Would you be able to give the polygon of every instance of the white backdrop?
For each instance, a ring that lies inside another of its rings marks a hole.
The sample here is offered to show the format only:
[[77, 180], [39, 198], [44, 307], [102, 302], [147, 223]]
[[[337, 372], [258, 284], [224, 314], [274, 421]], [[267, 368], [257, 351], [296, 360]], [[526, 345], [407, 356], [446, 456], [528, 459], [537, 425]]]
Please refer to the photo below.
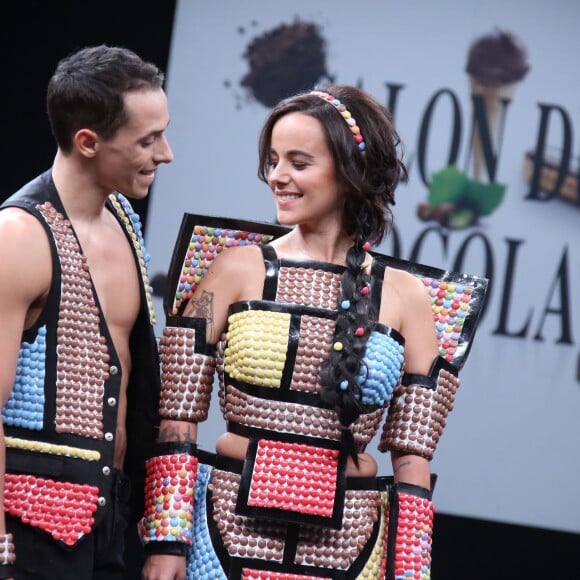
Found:
[[[580, 532], [579, 480], [580, 398], [578, 333], [580, 318], [580, 259], [579, 240], [580, 206], [555, 198], [545, 202], [528, 199], [529, 185], [522, 171], [525, 152], [535, 148], [543, 105], [559, 106], [570, 120], [574, 157], [580, 153], [580, 77], [578, 73], [580, 5], [573, 0], [487, 0], [407, 1], [369, 0], [340, 4], [319, 0], [277, 1], [178, 1], [167, 84], [172, 121], [167, 134], [175, 154], [175, 163], [159, 172], [150, 201], [146, 242], [152, 257], [152, 273], [166, 272], [183, 212], [272, 221], [275, 215], [269, 189], [256, 178], [258, 133], [268, 109], [239, 86], [250, 65], [242, 56], [251, 41], [283, 23], [315, 22], [325, 40], [326, 70], [340, 83], [361, 84], [387, 105], [387, 83], [403, 85], [394, 115], [406, 147], [411, 181], [398, 189], [395, 224], [402, 243], [402, 258], [408, 258], [421, 233], [437, 224], [419, 221], [415, 210], [429, 193], [418, 172], [419, 131], [428, 103], [443, 88], [457, 97], [463, 122], [458, 166], [465, 168], [468, 151], [471, 102], [465, 66], [468, 48], [475, 38], [498, 27], [514, 32], [528, 50], [530, 68], [509, 105], [495, 180], [507, 186], [502, 205], [475, 225], [461, 230], [433, 230], [417, 255], [420, 262], [451, 269], [464, 243], [467, 249], [460, 269], [478, 275], [492, 274], [493, 290], [471, 354], [461, 375], [463, 385], [432, 465], [439, 476], [435, 499], [438, 510], [451, 514]], [[450, 99], [439, 99], [429, 131], [426, 165], [430, 175], [447, 164], [451, 129]], [[200, 430], [200, 443], [209, 449], [221, 430], [214, 400], [212, 417]], [[556, 149], [562, 145], [563, 125], [557, 112], [551, 115], [547, 141]], [[160, 333], [164, 318], [160, 300], [156, 301]], [[508, 272], [509, 252], [515, 257]], [[385, 472], [391, 463], [384, 456]], [[391, 250], [389, 239], [382, 249]]]

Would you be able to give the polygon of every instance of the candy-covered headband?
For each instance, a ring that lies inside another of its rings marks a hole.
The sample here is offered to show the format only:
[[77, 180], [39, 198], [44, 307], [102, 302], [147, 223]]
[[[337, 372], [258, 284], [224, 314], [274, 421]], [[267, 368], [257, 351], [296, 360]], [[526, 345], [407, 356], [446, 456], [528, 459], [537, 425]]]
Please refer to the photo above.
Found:
[[355, 119], [343, 103], [337, 98], [325, 92], [319, 91], [311, 91], [311, 94], [317, 96], [333, 105], [335, 108], [341, 115], [347, 124], [354, 137], [360, 151], [364, 152], [366, 145], [364, 138], [357, 124]]

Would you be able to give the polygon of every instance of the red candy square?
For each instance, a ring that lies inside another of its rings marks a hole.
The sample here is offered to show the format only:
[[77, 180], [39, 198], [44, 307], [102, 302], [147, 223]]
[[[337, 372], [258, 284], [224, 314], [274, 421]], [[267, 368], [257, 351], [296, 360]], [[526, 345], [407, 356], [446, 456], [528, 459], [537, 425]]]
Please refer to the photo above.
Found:
[[332, 517], [333, 513], [337, 483], [339, 451], [303, 444], [267, 440], [261, 439], [258, 443], [256, 458], [249, 491], [248, 506], [286, 510], [317, 516]]

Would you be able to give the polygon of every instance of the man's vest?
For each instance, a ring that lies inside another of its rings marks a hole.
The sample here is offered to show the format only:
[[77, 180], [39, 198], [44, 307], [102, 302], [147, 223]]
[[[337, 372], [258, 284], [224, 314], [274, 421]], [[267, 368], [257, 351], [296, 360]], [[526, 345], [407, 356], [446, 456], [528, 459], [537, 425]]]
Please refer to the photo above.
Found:
[[[47, 171], [26, 185], [3, 203], [1, 207], [20, 207], [36, 217], [46, 230], [52, 253], [52, 281], [46, 304], [34, 325], [23, 333], [13, 391], [2, 411], [6, 448], [5, 512], [51, 535], [69, 547], [93, 529], [105, 512], [112, 482], [116, 429], [121, 380], [121, 365], [113, 344], [86, 261], [75, 232], [68, 218], [51, 177], [51, 171]], [[119, 221], [128, 238], [140, 276], [141, 308], [130, 338], [132, 368], [127, 389], [127, 451], [124, 469], [132, 481], [134, 518], [142, 516], [142, 495], [145, 458], [158, 426], [159, 362], [153, 327], [155, 318], [147, 269], [148, 256], [144, 247], [140, 220], [126, 199], [118, 192], [107, 199], [107, 207]], [[35, 276], [35, 265], [30, 263], [30, 277]]]

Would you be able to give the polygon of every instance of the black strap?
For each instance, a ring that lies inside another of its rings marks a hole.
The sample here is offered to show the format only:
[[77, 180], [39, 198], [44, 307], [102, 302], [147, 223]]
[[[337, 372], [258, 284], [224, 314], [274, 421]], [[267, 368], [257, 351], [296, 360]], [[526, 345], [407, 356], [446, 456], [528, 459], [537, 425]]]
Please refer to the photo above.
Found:
[[371, 292], [370, 292], [372, 304], [378, 318], [382, 295], [382, 290], [386, 265], [385, 261], [381, 259], [381, 255], [373, 255], [373, 260], [371, 270]]
[[259, 245], [263, 255], [266, 274], [265, 275], [263, 295], [262, 299], [273, 301], [275, 300], [277, 291], [279, 270], [279, 263], [277, 255], [274, 248], [268, 244]]
[[150, 541], [144, 547], [144, 549], [146, 556], [161, 554], [166, 555], [171, 555], [186, 556], [190, 546], [184, 542], [176, 541]]

